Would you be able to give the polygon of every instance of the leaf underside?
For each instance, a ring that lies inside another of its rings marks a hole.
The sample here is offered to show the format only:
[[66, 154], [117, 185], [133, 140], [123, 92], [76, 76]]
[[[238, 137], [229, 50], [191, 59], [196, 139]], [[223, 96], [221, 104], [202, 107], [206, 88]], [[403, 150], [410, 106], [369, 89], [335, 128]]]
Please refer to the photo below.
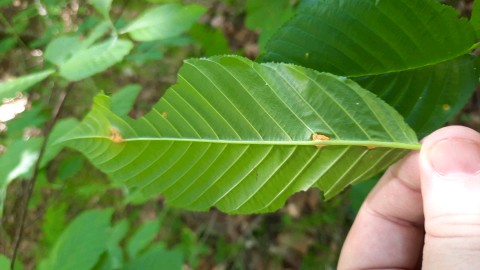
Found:
[[329, 199], [350, 184], [374, 175], [408, 152], [419, 147], [415, 134], [403, 121], [400, 115], [384, 102], [351, 80], [289, 64], [258, 64], [244, 58], [232, 56], [223, 56], [206, 59], [187, 60], [179, 72], [177, 84], [171, 87], [146, 116], [136, 120], [111, 113], [109, 97], [102, 94], [96, 97], [94, 107], [79, 126], [61, 140], [70, 146], [83, 152], [95, 165], [112, 178], [148, 195], [163, 194], [171, 205], [191, 210], [206, 210], [214, 206], [227, 213], [253, 213], [273, 211], [281, 207], [291, 194], [313, 187], [319, 187]]

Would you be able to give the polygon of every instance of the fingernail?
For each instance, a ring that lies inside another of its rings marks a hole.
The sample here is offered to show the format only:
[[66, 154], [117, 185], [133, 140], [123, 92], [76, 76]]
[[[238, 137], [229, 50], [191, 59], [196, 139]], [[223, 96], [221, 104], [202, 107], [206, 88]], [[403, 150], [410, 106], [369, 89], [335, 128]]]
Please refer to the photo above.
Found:
[[433, 169], [443, 176], [459, 174], [476, 174], [480, 172], [480, 145], [473, 141], [465, 139], [448, 139], [437, 142], [429, 149], [427, 155]]

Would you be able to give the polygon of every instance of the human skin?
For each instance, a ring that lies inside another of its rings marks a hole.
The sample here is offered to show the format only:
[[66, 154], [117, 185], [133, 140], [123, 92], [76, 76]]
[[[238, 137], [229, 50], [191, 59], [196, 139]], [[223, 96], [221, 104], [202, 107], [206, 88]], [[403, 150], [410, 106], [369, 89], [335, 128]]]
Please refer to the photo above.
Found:
[[411, 153], [388, 169], [364, 202], [345, 241], [337, 269], [480, 269], [480, 134], [471, 129], [459, 126], [450, 126], [436, 131], [423, 140], [421, 150]]

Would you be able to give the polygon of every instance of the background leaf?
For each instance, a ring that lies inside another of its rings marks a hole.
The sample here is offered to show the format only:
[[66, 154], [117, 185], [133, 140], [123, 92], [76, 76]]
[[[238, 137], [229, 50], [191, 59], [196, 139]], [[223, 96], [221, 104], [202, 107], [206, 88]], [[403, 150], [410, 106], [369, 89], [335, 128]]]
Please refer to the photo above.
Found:
[[88, 49], [82, 50], [75, 54], [63, 64], [60, 67], [60, 75], [69, 80], [74, 81], [83, 79], [103, 71], [119, 62], [129, 53], [133, 46], [133, 45], [130, 41], [113, 38], [104, 42], [94, 45]]
[[158, 244], [153, 247], [140, 256], [131, 261], [127, 265], [124, 269], [127, 270], [134, 270], [138, 269], [151, 270], [155, 270], [159, 268], [160, 265], [162, 269], [182, 270], [183, 258], [181, 251], [175, 250], [170, 251], [165, 248], [163, 244]]
[[260, 33], [258, 43], [259, 47], [263, 49], [270, 38], [277, 30], [284, 23], [294, 15], [293, 8], [290, 0], [265, 0], [261, 1], [255, 0], [247, 0], [245, 26], [253, 30], [259, 30]]
[[62, 36], [52, 40], [47, 46], [45, 52], [45, 59], [50, 62], [59, 66], [65, 62], [83, 47], [83, 42], [79, 37], [75, 36]]
[[105, 19], [109, 19], [109, 13], [111, 6], [112, 0], [88, 0], [89, 3], [94, 6], [94, 7]]
[[137, 97], [141, 90], [141, 86], [137, 84], [131, 84], [124, 87], [114, 94], [112, 96], [112, 112], [118, 115], [127, 115], [130, 110], [131, 110], [134, 103]]
[[[280, 64], [257, 64], [241, 57], [227, 56], [207, 59], [187, 60], [179, 73], [178, 83], [170, 88], [158, 104], [143, 118], [135, 120], [111, 113], [109, 98], [103, 95], [97, 96], [94, 107], [79, 127], [63, 138], [69, 146], [81, 151], [99, 168], [116, 180], [143, 191], [147, 195], [162, 193], [172, 205], [193, 210], [205, 210], [214, 205], [223, 211], [231, 213], [267, 212], [278, 209], [291, 194], [315, 186], [325, 191], [326, 197], [330, 198], [350, 184], [376, 174], [408, 151], [419, 147], [415, 135], [396, 112], [385, 103], [350, 80], [292, 65]], [[312, 140], [315, 134], [329, 136], [329, 140]], [[326, 145], [319, 148], [314, 145]]]
[[304, 9], [288, 22], [276, 33], [267, 46], [265, 55], [261, 56], [261, 61], [269, 61], [293, 63], [318, 70], [351, 77], [386, 73], [414, 69], [443, 62], [468, 53], [475, 42], [476, 34], [467, 19], [458, 19], [458, 12], [452, 8], [441, 4], [434, 0], [412, 0], [382, 1], [360, 0], [356, 1], [340, 0], [320, 0], [308, 9]]
[[15, 96], [17, 92], [23, 92], [27, 90], [34, 85], [43, 80], [56, 71], [49, 69], [47, 70], [38, 72], [8, 80], [0, 83], [0, 100], [4, 98], [10, 98]]
[[47, 260], [43, 261], [40, 267], [41, 270], [57, 270], [55, 269], [85, 270], [92, 269], [99, 259], [101, 254], [108, 248], [106, 243], [109, 237], [110, 219], [112, 214], [112, 210], [90, 210], [82, 213], [72, 221], [62, 233], [55, 245]]
[[155, 219], [155, 220], [143, 223], [141, 226], [129, 240], [128, 240], [126, 249], [128, 254], [129, 258], [135, 258], [146, 246], [152, 242], [154, 238], [157, 234], [160, 228], [161, 222], [160, 224], [160, 219]]
[[206, 8], [195, 4], [187, 5], [182, 5], [173, 3], [159, 6], [146, 11], [135, 20], [123, 29], [122, 28], [121, 33], [128, 33], [135, 41], [150, 41], [169, 38], [177, 36], [186, 31], [206, 12]]

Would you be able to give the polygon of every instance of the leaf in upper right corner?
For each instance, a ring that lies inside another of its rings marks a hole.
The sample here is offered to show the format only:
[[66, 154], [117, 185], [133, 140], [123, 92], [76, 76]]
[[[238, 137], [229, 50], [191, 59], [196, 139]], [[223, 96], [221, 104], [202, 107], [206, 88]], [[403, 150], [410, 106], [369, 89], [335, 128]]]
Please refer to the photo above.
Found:
[[128, 33], [133, 40], [140, 41], [150, 41], [171, 38], [177, 36], [186, 31], [206, 12], [206, 8], [202, 6], [194, 4], [186, 5], [172, 3], [155, 7], [146, 11], [135, 20], [120, 31], [122, 33]]
[[474, 28], [476, 32], [477, 37], [480, 37], [480, 1], [474, 1], [471, 15], [470, 21]]
[[435, 0], [397, 0], [393, 1], [377, 0], [318, 0], [308, 8], [301, 8], [295, 17], [284, 25], [272, 38], [266, 47], [266, 52], [261, 58], [262, 62], [280, 62], [293, 63], [325, 72], [352, 77], [381, 74], [418, 68], [439, 63], [456, 58], [469, 52], [476, 39], [475, 31], [470, 23], [465, 19], [459, 19], [457, 10], [439, 3]]

